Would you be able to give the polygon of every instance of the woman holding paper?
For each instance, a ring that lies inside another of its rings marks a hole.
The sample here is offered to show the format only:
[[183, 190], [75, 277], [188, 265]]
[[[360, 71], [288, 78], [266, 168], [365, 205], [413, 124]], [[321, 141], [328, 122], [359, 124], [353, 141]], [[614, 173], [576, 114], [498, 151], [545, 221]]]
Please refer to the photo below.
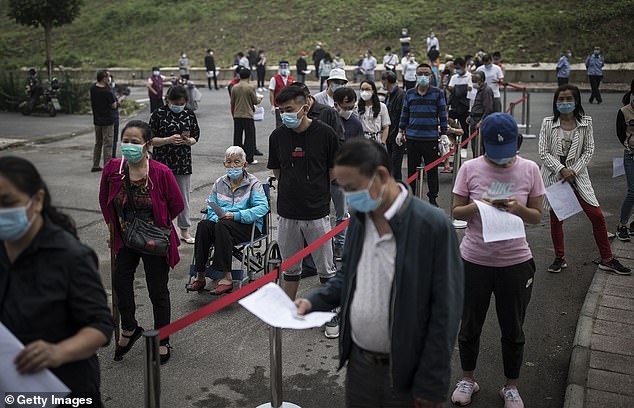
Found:
[[188, 291], [201, 291], [206, 285], [205, 271], [210, 248], [215, 247], [211, 268], [225, 273], [223, 279], [219, 280], [211, 294], [219, 295], [230, 292], [233, 288], [231, 259], [233, 245], [250, 240], [252, 228], [255, 222], [258, 235], [262, 233], [263, 223], [263, 217], [269, 212], [269, 204], [261, 183], [255, 176], [246, 171], [247, 163], [245, 151], [240, 146], [231, 146], [226, 150], [224, 162], [226, 174], [216, 180], [212, 187], [211, 194], [208, 199], [207, 218], [199, 222], [196, 230], [195, 255], [195, 266], [196, 278], [186, 286]]
[[[493, 113], [483, 120], [480, 129], [486, 154], [464, 163], [458, 172], [453, 191], [453, 215], [455, 219], [467, 221], [467, 229], [460, 246], [465, 275], [465, 294], [463, 314], [459, 336], [459, 347], [463, 375], [451, 397], [453, 403], [460, 406], [469, 405], [473, 393], [480, 391], [474, 375], [479, 349], [479, 341], [492, 293], [495, 297], [497, 314], [502, 336], [502, 352], [506, 382], [500, 393], [508, 406], [524, 407], [517, 387], [523, 355], [524, 341], [523, 322], [531, 296], [535, 267], [532, 254], [525, 237], [523, 223], [538, 224], [542, 216], [544, 188], [537, 164], [517, 155], [518, 127], [512, 116], [504, 113]], [[484, 222], [495, 221], [484, 217], [508, 218], [511, 214], [515, 216], [508, 222], [516, 226], [514, 231], [492, 231], [499, 235], [504, 232], [506, 236], [491, 238], [483, 228]], [[496, 209], [493, 213], [485, 210]]]
[[0, 322], [25, 345], [21, 352], [13, 357], [16, 371], [21, 374], [33, 374], [48, 368], [74, 393], [88, 393], [99, 401], [93, 406], [101, 406], [99, 392], [99, 365], [96, 351], [107, 344], [112, 336], [113, 324], [98, 268], [98, 260], [94, 251], [79, 241], [73, 219], [59, 212], [52, 204], [49, 191], [36, 168], [29, 161], [17, 157], [7, 156], [0, 158]]
[[[553, 102], [553, 116], [544, 118], [540, 132], [538, 148], [540, 157], [543, 162], [541, 173], [544, 183], [548, 187], [563, 180], [570, 184], [581, 207], [592, 223], [594, 238], [601, 256], [600, 269], [628, 276], [632, 272], [613, 257], [607, 234], [606, 224], [590, 180], [587, 167], [591, 160], [594, 152], [592, 117], [586, 116], [581, 103], [581, 97], [578, 87], [565, 83], [555, 91]], [[555, 259], [548, 268], [548, 272], [559, 273], [567, 266], [564, 250], [563, 220], [559, 220], [554, 211], [550, 209], [551, 236], [555, 252]], [[547, 202], [545, 209], [550, 207]]]
[[634, 234], [634, 222], [630, 224], [630, 227], [628, 231], [627, 223], [632, 213], [634, 206], [634, 80], [632, 79], [631, 88], [624, 96], [622, 102], [624, 106], [619, 111], [617, 115], [617, 135], [621, 143], [625, 148], [623, 160], [627, 184], [627, 193], [621, 207], [620, 218], [616, 235], [619, 240], [627, 242], [630, 241], [630, 234]]

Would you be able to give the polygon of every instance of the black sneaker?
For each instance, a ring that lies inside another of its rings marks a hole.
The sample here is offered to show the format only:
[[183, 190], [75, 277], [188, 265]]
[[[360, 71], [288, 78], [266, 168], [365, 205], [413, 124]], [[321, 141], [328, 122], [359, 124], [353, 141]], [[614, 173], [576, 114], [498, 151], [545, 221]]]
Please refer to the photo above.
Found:
[[429, 200], [430, 204], [436, 207], [439, 207], [439, 205], [438, 205], [435, 197], [429, 197]]
[[560, 258], [558, 256], [548, 268], [547, 271], [553, 273], [560, 273], [563, 269], [567, 268], [567, 264], [565, 259], [564, 257]]
[[630, 236], [634, 236], [634, 220], [631, 224], [630, 222], [629, 231]]
[[256, 149], [254, 153], [255, 156], [263, 156], [264, 154], [260, 151]]
[[343, 246], [335, 246], [334, 249], [334, 257], [336, 261], [341, 261], [343, 256]]
[[607, 262], [602, 261], [599, 265], [599, 269], [612, 272], [619, 275], [631, 275], [631, 269], [626, 267], [620, 263], [617, 259], [613, 258], [611, 261]]
[[622, 225], [624, 226], [617, 227], [616, 237], [621, 241], [628, 242], [630, 241], [630, 232], [627, 227], [628, 226]]

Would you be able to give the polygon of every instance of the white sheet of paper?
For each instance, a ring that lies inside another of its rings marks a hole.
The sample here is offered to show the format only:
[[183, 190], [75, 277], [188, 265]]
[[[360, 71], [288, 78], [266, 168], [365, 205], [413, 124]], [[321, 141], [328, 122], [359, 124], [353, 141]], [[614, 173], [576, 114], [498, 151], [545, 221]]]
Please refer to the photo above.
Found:
[[474, 200], [478, 208], [482, 222], [482, 227], [483, 239], [485, 243], [526, 237], [523, 219], [515, 215], [498, 209], [481, 201]]
[[49, 370], [45, 369], [35, 374], [23, 375], [18, 373], [15, 368], [14, 359], [24, 347], [20, 341], [0, 322], [0, 374], [0, 394], [3, 398], [2, 405], [4, 405], [4, 392], [25, 393], [25, 392], [54, 393], [56, 397], [64, 397], [70, 393], [69, 388], [63, 383]]
[[582, 208], [577, 199], [570, 183], [562, 180], [546, 188], [546, 195], [550, 205], [559, 220], [562, 221], [582, 211]]
[[280, 286], [273, 283], [269, 283], [252, 294], [240, 300], [239, 303], [250, 312], [269, 325], [280, 328], [291, 329], [305, 329], [322, 326], [334, 317], [336, 313], [326, 312], [311, 312], [299, 318], [296, 314], [297, 307]]
[[625, 174], [624, 163], [624, 159], [625, 158], [622, 157], [618, 158], [614, 158], [613, 161], [613, 178], [615, 178], [621, 176]]

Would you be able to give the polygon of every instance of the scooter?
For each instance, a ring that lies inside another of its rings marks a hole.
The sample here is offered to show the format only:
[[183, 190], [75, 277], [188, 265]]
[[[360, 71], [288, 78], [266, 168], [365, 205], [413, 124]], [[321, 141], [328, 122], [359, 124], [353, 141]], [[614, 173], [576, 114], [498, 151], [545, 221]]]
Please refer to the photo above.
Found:
[[56, 116], [57, 112], [61, 110], [61, 106], [57, 97], [57, 93], [60, 87], [57, 78], [52, 78], [49, 88], [42, 89], [40, 85], [33, 82], [29, 82], [26, 87], [27, 100], [20, 103], [19, 108], [23, 115], [29, 115], [35, 112], [44, 112], [48, 113], [50, 117]]

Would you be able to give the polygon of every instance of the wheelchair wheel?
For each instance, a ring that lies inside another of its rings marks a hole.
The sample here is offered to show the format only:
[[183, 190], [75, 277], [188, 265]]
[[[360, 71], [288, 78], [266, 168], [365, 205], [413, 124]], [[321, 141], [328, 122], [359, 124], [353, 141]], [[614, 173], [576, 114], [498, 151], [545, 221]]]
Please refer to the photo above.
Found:
[[264, 259], [264, 274], [268, 274], [280, 266], [282, 259], [281, 254], [278, 243], [275, 241], [273, 241], [268, 245]]

